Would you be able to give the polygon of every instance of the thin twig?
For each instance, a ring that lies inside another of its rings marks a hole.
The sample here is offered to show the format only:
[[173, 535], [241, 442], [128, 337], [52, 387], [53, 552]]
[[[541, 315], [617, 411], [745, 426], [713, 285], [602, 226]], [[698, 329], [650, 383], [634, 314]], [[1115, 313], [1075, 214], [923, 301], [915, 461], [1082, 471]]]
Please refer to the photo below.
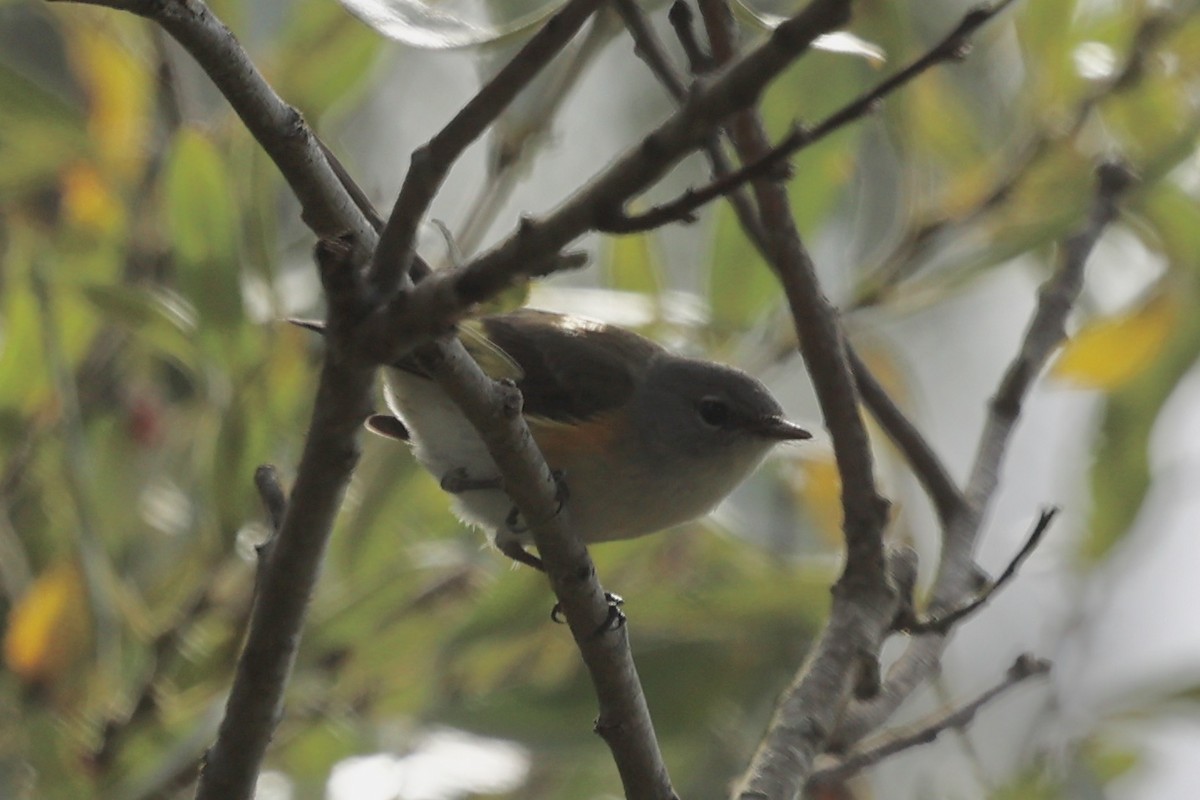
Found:
[[[888, 504], [879, 495], [874, 484], [873, 461], [868, 436], [859, 410], [858, 393], [850, 371], [835, 310], [820, 290], [813, 263], [796, 228], [786, 190], [775, 181], [759, 180], [753, 183], [763, 227], [768, 233], [768, 261], [783, 286], [804, 360], [813, 382], [821, 412], [830, 431], [842, 481], [842, 497], [848, 553], [847, 573], [858, 572], [862, 578], [881, 578], [885, 569], [881, 535]], [[733, 59], [736, 31], [727, 7], [711, 0], [700, 3], [717, 62]], [[764, 126], [756, 111], [746, 109], [737, 116], [735, 144], [744, 161], [752, 161], [768, 148]]]
[[496, 383], [482, 373], [458, 341], [436, 354], [429, 353], [423, 362], [478, 431], [505, 479], [505, 489], [520, 510], [537, 509], [539, 516], [525, 516], [549, 578], [596, 689], [600, 707], [595, 729], [610, 747], [627, 797], [633, 800], [673, 800], [675, 795], [661, 754], [629, 646], [627, 626], [606, 629], [609, 606], [584, 543], [569, 531], [569, 505], [559, 505], [557, 483], [535, 445], [521, 414], [521, 394], [510, 384]]
[[[906, 458], [911, 468], [929, 495], [944, 529], [964, 503], [962, 494], [937, 455], [917, 429], [885, 391], [847, 339], [844, 344], [863, 401], [891, 440]], [[669, 18], [688, 58], [693, 72], [699, 74], [712, 69], [712, 60], [703, 50], [696, 36], [691, 8], [684, 0], [678, 0], [671, 7]], [[751, 243], [768, 264], [771, 258], [762, 221], [750, 200], [740, 190], [729, 196], [740, 222]], [[729, 173], [727, 169], [713, 171], [718, 176]]]
[[[686, 102], [687, 86], [682, 75], [676, 70], [666, 49], [637, 3], [632, 0], [616, 0], [615, 5], [635, 42], [637, 54], [646, 62], [655, 76], [677, 102]], [[747, 235], [759, 247], [765, 249], [766, 237], [752, 200], [742, 188], [735, 188], [724, 194]], [[731, 173], [734, 169], [722, 145], [720, 136], [714, 131], [704, 144], [703, 149], [710, 163], [712, 176], [717, 180]], [[673, 24], [691, 24], [679, 15], [689, 16], [691, 12], [685, 2], [673, 4], [670, 14]], [[708, 70], [688, 52], [692, 72], [697, 75]]]
[[510, 126], [502, 115], [493, 127], [486, 158], [487, 168], [484, 185], [463, 216], [464, 222], [456, 237], [462, 252], [474, 254], [525, 172], [524, 166], [533, 144], [548, 134], [559, 110], [599, 51], [609, 43], [617, 27], [615, 16], [609, 8], [600, 8], [577, 47], [564, 52], [552, 70], [547, 70], [536, 83], [526, 87], [526, 94], [533, 95], [532, 102], [516, 112], [520, 124]]
[[1057, 508], [1052, 507], [1043, 511], [1024, 544], [1010, 562], [1000, 576], [990, 583], [972, 599], [954, 609], [926, 619], [914, 619], [903, 624], [899, 629], [914, 635], [930, 633], [947, 634], [953, 626], [985, 605], [1015, 576], [1019, 568], [1038, 546], [1054, 518], [1058, 512]]
[[847, 342], [847, 354], [857, 387], [865, 404], [884, 432], [905, 458], [909, 466], [929, 497], [944, 531], [964, 509], [965, 498], [939, 457], [915, 425], [908, 419], [858, 355], [854, 348]]
[[389, 300], [405, 280], [414, 255], [417, 231], [445, 177], [464, 151], [491, 125], [524, 87], [530, 83], [577, 33], [604, 0], [570, 0], [529, 39], [513, 59], [491, 78], [442, 130], [412, 154], [410, 167], [374, 253], [370, 270], [370, 282], [378, 298]]
[[1121, 66], [1106, 79], [1099, 82], [1076, 102], [1065, 125], [1059, 123], [1049, 124], [1034, 132], [1015, 154], [1005, 159], [1005, 171], [967, 208], [958, 208], [954, 214], [938, 214], [910, 228], [883, 259], [870, 277], [863, 281], [853, 302], [853, 309], [879, 304], [902, 281], [912, 276], [923, 263], [922, 258], [933, 243], [984, 219], [987, 214], [1000, 208], [1032, 173], [1036, 163], [1054, 152], [1053, 145], [1076, 137], [1092, 117], [1093, 113], [1107, 97], [1119, 95], [1137, 86], [1145, 74], [1145, 63], [1163, 37], [1177, 28], [1183, 17], [1195, 12], [1155, 9], [1140, 21]]
[[991, 401], [988, 419], [981, 437], [980, 446], [967, 488], [968, 500], [975, 506], [982, 505], [994, 492], [998, 479], [998, 471], [1024, 400], [1033, 382], [1053, 352], [1066, 337], [1065, 326], [1067, 317], [1081, 290], [1085, 265], [1100, 236], [1119, 213], [1118, 202], [1135, 183], [1135, 177], [1124, 164], [1114, 161], [1101, 164], [1096, 173], [1097, 181], [1093, 206], [1084, 227], [1065, 241], [1061, 248], [1060, 267], [1041, 287], [1038, 294], [1038, 304], [1025, 335], [1020, 350], [1003, 377]]
[[895, 754], [935, 741], [944, 732], [950, 730], [963, 730], [971, 723], [982, 708], [996, 698], [1029, 679], [1050, 673], [1051, 664], [1047, 661], [1035, 658], [1026, 654], [1018, 657], [1001, 682], [984, 692], [974, 700], [956, 709], [936, 714], [903, 730], [889, 731], [863, 744], [840, 758], [837, 763], [814, 772], [808, 781], [808, 788], [813, 789], [823, 784], [839, 783]]
[[605, 232], [628, 233], [650, 230], [673, 222], [694, 220], [697, 209], [749, 182], [777, 173], [789, 157], [821, 140], [830, 134], [877, 109], [884, 98], [927, 70], [940, 63], [963, 58], [969, 50], [969, 39], [977, 29], [1006, 8], [1014, 0], [1001, 0], [989, 6], [982, 6], [968, 13], [951, 32], [936, 45], [906, 67], [840, 109], [812, 128], [795, 124], [789, 134], [735, 171], [725, 174], [704, 187], [689, 189], [676, 199], [656, 206], [640, 214], [614, 216], [606, 220]]
[[[308, 437], [278, 541], [273, 547], [217, 739], [208, 755], [198, 791], [198, 798], [249, 799], [266, 748], [282, 712], [282, 695], [295, 654], [306, 608], [338, 506], [356, 456], [361, 422], [371, 404], [373, 371], [348, 340], [366, 293], [351, 265], [372, 251], [377, 241], [372, 222], [347, 191], [350, 178], [330, 165], [317, 138], [300, 117], [269, 88], [226, 27], [198, 0], [159, 3], [147, 0], [100, 2], [154, 18], [189, 50], [229, 100], [300, 197], [309, 226], [329, 238], [321, 258], [332, 261], [320, 271], [330, 299], [329, 340]], [[656, 746], [645, 746], [644, 737], [654, 738], [636, 676], [622, 664], [631, 663], [625, 635], [601, 637], [605, 645], [581, 647], [602, 707], [605, 733], [630, 797], [664, 798], [671, 791]], [[485, 438], [494, 438], [491, 428], [512, 426], [524, 431], [517, 439], [512, 459], [535, 459], [541, 469], [505, 472], [506, 485], [525, 519], [552, 519], [556, 501], [538, 505], [537, 485], [547, 470], [519, 416], [515, 420], [473, 417]], [[554, 584], [573, 629], [579, 620], [606, 614], [608, 606], [589, 562], [556, 563], [553, 534], [532, 526], [552, 575], [576, 575], [574, 593]], [[443, 388], [458, 398], [472, 380], [486, 380], [472, 360], [461, 358], [456, 372], [440, 375]], [[543, 269], [556, 259], [553, 250], [533, 255], [531, 269]], [[456, 347], [433, 344], [430, 350], [457, 358]], [[429, 328], [433, 333], [445, 327], [445, 319]], [[569, 256], [559, 262], [567, 267], [577, 262]], [[416, 259], [414, 273], [428, 270]]]
[[673, 28], [689, 62], [693, 75], [702, 75], [711, 71], [713, 67], [713, 58], [705, 49], [698, 38], [694, 24], [694, 15], [690, 6], [686, 0], [674, 0], [668, 14], [668, 19]]
[[664, 47], [641, 8], [634, 0], [613, 0], [613, 4], [635, 43], [635, 54], [645, 62], [655, 77], [678, 103], [686, 97], [687, 84], [674, 66]]
[[391, 363], [411, 350], [417, 341], [442, 328], [474, 304], [489, 297], [535, 269], [543, 269], [548, 254], [559, 251], [581, 235], [601, 227], [605, 218], [662, 177], [675, 163], [707, 140], [713, 128], [729, 115], [753, 102], [772, 79], [806, 51], [816, 37], [843, 24], [849, 11], [849, 0], [813, 0], [803, 11], [779, 25], [767, 40], [741, 57], [717, 77], [690, 94], [686, 103], [635, 146], [623, 153], [573, 195], [541, 219], [525, 218], [511, 235], [461, 268], [439, 270], [361, 326], [360, 341], [380, 363]]
[[[936, 616], [956, 606], [973, 591], [977, 569], [971, 556], [982, 529], [982, 521], [997, 486], [998, 476], [1023, 401], [1034, 380], [1065, 336], [1064, 322], [1080, 291], [1086, 260], [1107, 225], [1117, 216], [1119, 200], [1135, 185], [1135, 178], [1124, 165], [1116, 162], [1099, 165], [1091, 212], [1081, 228], [1062, 244], [1058, 268], [1039, 289], [1038, 302], [1022, 342], [994, 396], [980, 437], [966, 495], [968, 504], [947, 530], [932, 592], [931, 613]], [[946, 642], [945, 636], [935, 633], [915, 638], [889, 671], [878, 697], [848, 706], [830, 745], [845, 748], [886, 720], [912, 691], [935, 670]]]
[[[898, 595], [887, 579], [882, 534], [888, 507], [875, 488], [871, 452], [835, 313], [820, 290], [813, 265], [797, 231], [785, 190], [775, 181], [757, 181], [752, 184], [766, 241], [767, 260], [783, 284], [804, 357], [827, 426], [831, 432], [842, 482], [842, 504], [848, 553], [845, 571], [835, 588], [830, 618], [814, 646], [810, 658], [777, 705], [775, 716], [737, 793], [743, 797], [792, 797], [798, 792], [849, 694], [877, 682], [877, 652], [896, 611]], [[710, 1], [701, 5], [717, 65], [735, 59], [735, 28], [727, 6]], [[735, 117], [732, 139], [744, 162], [753, 160], [769, 146], [757, 112], [747, 109]]]

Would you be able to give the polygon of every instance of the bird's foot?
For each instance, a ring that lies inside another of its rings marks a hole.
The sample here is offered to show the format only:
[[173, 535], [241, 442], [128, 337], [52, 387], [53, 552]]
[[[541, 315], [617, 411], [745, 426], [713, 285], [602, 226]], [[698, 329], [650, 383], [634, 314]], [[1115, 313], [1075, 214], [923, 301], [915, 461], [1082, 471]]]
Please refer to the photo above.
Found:
[[[569, 498], [569, 490], [565, 474], [562, 470], [555, 469], [550, 472], [556, 483], [556, 509], [548, 519], [552, 519], [561, 513]], [[519, 509], [514, 505], [510, 510], [505, 520], [505, 527], [508, 533], [515, 535], [527, 533], [529, 529], [528, 525], [523, 524]]]
[[[598, 635], [621, 628], [626, 623], [627, 619], [620, 607], [625, 603], [621, 596], [605, 591], [605, 599], [608, 605], [608, 614], [605, 620], [593, 634]], [[565, 623], [561, 603], [556, 603], [552, 609], [550, 615], [551, 620], [559, 624]]]

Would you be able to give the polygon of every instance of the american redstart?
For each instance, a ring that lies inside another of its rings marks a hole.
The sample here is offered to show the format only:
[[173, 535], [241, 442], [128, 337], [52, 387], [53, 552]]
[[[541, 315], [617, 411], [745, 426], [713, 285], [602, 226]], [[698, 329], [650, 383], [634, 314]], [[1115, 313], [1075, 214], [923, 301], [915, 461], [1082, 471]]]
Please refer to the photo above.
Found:
[[[458, 330], [464, 345], [491, 378], [512, 380], [523, 395], [525, 420], [549, 467], [564, 481], [570, 527], [588, 543], [637, 537], [687, 522], [710, 511], [755, 469], [775, 443], [810, 438], [810, 433], [785, 418], [779, 404], [760, 381], [739, 370], [711, 362], [681, 357], [626, 329], [572, 316], [525, 309], [464, 321]], [[508, 556], [541, 569], [541, 560], [523, 549], [533, 541], [502, 488], [499, 471], [475, 429], [412, 356], [385, 368], [385, 396], [392, 415], [373, 415], [367, 424], [375, 433], [410, 442], [417, 460], [455, 496], [459, 518], [492, 532], [497, 547]], [[321, 323], [296, 321], [307, 328], [322, 330]]]

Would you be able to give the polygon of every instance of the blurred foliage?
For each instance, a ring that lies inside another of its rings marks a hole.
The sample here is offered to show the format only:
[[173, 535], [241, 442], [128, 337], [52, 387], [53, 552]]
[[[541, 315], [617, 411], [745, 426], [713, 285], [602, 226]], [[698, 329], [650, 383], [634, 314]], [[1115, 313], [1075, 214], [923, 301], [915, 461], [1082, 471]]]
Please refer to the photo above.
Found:
[[[291, 306], [283, 288], [308, 241], [294, 242], [296, 208], [279, 176], [227, 108], [210, 100], [160, 31], [131, 16], [82, 7], [21, 2], [0, 4], [0, 604], [4, 643], [0, 704], [0, 798], [135, 798], [184, 796], [220, 713], [254, 587], [253, 544], [266, 536], [251, 477], [258, 463], [296, 464], [310, 406], [319, 343], [276, 320]], [[1157, 412], [1200, 350], [1195, 92], [1200, 71], [1200, 25], [1190, 7], [1127, 0], [1103, 5], [1053, 0], [1019, 5], [983, 31], [971, 60], [932, 71], [888, 101], [879, 118], [843, 130], [797, 157], [790, 193], [804, 234], [845, 238], [848, 306], [922, 306], [1021, 253], [1051, 265], [1052, 244], [1080, 219], [1089, 197], [1094, 159], [1120, 152], [1148, 179], [1129, 204], [1124, 226], [1165, 264], [1164, 276], [1127, 309], [1087, 322], [1058, 364], [1058, 374], [1109, 395], [1094, 465], [1095, 511], [1086, 549], [1099, 560], [1129, 527], [1149, 483], [1145, 444]], [[298, 798], [320, 797], [333, 764], [350, 755], [406, 746], [395, 731], [442, 723], [520, 741], [532, 751], [533, 772], [522, 797], [585, 797], [618, 791], [609, 757], [590, 732], [595, 700], [568, 636], [545, 620], [551, 597], [537, 574], [511, 570], [452, 520], [444, 495], [401, 448], [372, 440], [352, 486], [330, 553], [269, 766], [290, 776]], [[807, 567], [735, 538], [691, 529], [596, 550], [604, 581], [630, 598], [635, 652], [672, 772], [683, 797], [716, 797], [745, 760], [826, 607], [831, 568]], [[282, 10], [239, 0], [221, 0], [214, 8], [242, 37], [276, 89], [320, 128], [353, 122], [359, 101], [371, 92], [381, 40], [328, 0], [299, 0]], [[814, 122], [935, 41], [952, 14], [860, 3], [852, 31], [886, 51], [889, 66], [820, 52], [791, 69], [766, 95], [767, 125], [778, 135], [798, 116]], [[780, 306], [775, 283], [725, 207], [713, 224], [704, 302], [712, 317], [696, 337], [723, 353], [755, 340]], [[839, 513], [833, 464], [821, 456], [768, 474], [789, 515], [801, 508], [809, 551], [834, 552]], [[609, 242], [603, 283], [658, 303], [670, 286], [655, 234]], [[855, 212], [873, 199], [891, 209], [886, 225], [854, 229]], [[1012, 797], [1061, 796], [1041, 773], [1013, 786]]]

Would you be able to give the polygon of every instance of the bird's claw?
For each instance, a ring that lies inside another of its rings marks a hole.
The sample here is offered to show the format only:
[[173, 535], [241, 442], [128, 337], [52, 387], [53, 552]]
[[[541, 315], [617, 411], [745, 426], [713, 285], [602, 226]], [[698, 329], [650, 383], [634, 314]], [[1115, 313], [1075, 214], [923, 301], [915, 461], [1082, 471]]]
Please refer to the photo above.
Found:
[[[626, 623], [627, 619], [620, 607], [624, 604], [624, 600], [621, 596], [605, 591], [605, 597], [608, 607], [608, 615], [606, 619], [597, 629], [594, 633], [598, 635], [621, 628]], [[562, 608], [561, 603], [556, 603], [552, 609], [550, 615], [551, 621], [562, 625], [565, 621], [562, 615]]]
[[[549, 519], [556, 517], [561, 513], [569, 497], [569, 490], [566, 480], [565, 471], [554, 469], [551, 474], [556, 484], [556, 507]], [[528, 532], [529, 526], [522, 524], [519, 510], [514, 504], [505, 519], [505, 527], [509, 533], [516, 535]]]

